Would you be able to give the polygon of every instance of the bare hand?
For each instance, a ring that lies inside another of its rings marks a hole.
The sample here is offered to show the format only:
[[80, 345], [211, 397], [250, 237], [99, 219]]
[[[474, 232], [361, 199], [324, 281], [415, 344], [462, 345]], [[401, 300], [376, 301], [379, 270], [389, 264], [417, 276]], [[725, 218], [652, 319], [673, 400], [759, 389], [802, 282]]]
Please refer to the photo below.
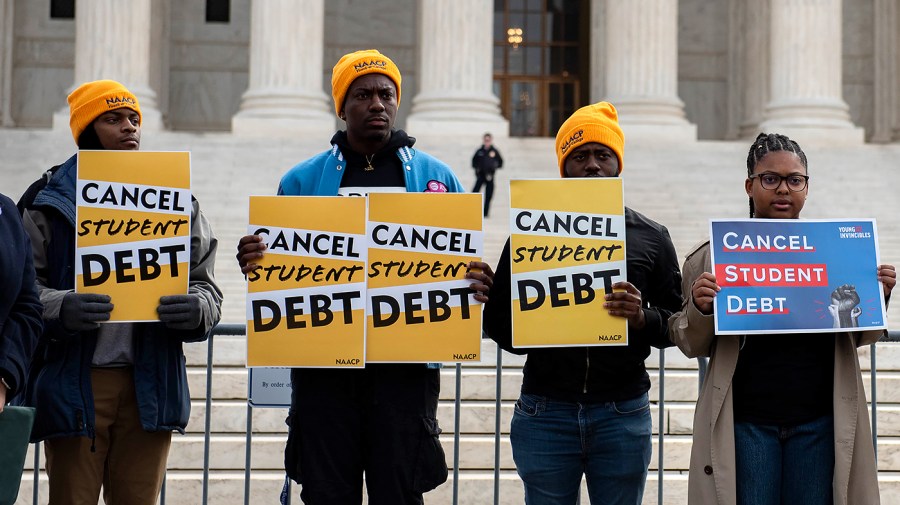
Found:
[[878, 279], [883, 285], [885, 300], [889, 297], [892, 290], [896, 283], [896, 272], [894, 266], [885, 264], [878, 267]]
[[642, 329], [646, 323], [642, 305], [641, 293], [632, 283], [625, 281], [613, 283], [612, 288], [615, 290], [620, 290], [605, 295], [605, 301], [604, 306], [610, 315], [627, 318], [630, 327], [637, 330]]
[[493, 283], [494, 273], [490, 265], [484, 262], [476, 261], [471, 261], [468, 265], [465, 278], [475, 281], [469, 286], [476, 291], [474, 298], [478, 301], [484, 303], [488, 301], [489, 297], [489, 293]]
[[0, 412], [1, 414], [3, 410], [6, 403], [7, 390], [6, 386], [1, 383], [0, 384]]
[[694, 304], [702, 314], [709, 315], [713, 313], [713, 302], [716, 295], [721, 289], [716, 282], [716, 276], [709, 272], [703, 272], [693, 283], [691, 289], [691, 294]]
[[263, 257], [263, 252], [266, 248], [261, 236], [257, 235], [246, 235], [241, 238], [237, 247], [237, 252], [236, 257], [240, 266], [242, 274], [245, 275], [259, 267], [255, 262]]

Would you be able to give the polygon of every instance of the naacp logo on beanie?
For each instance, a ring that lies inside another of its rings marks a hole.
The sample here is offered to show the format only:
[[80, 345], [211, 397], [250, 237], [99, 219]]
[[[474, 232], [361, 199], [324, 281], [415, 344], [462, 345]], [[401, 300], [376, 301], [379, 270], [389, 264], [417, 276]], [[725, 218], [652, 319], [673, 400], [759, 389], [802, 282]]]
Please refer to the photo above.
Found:
[[584, 136], [584, 130], [582, 129], [574, 133], [560, 148], [561, 153], [565, 154], [572, 145], [576, 144], [582, 141]]
[[369, 60], [371, 61], [357, 63], [353, 65], [354, 70], [358, 73], [373, 68], [384, 70], [387, 68], [387, 62], [383, 60]]

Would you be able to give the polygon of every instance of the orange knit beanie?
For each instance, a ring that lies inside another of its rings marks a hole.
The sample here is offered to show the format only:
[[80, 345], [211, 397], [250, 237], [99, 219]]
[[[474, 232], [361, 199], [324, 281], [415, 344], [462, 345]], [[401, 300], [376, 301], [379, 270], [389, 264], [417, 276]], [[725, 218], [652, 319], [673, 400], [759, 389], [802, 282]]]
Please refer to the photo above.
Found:
[[344, 104], [346, 94], [353, 81], [359, 77], [372, 73], [378, 73], [386, 75], [395, 83], [397, 90], [397, 104], [399, 108], [401, 93], [401, 75], [398, 68], [391, 59], [374, 49], [350, 52], [341, 58], [333, 68], [332, 81], [332, 92], [336, 114], [339, 116]]
[[624, 136], [618, 122], [617, 112], [614, 106], [608, 102], [600, 102], [580, 108], [572, 114], [561, 126], [556, 137], [556, 151], [561, 178], [565, 177], [564, 166], [566, 158], [573, 148], [586, 143], [596, 142], [605, 145], [616, 153], [619, 163], [619, 173], [623, 168]]
[[140, 118], [141, 113], [137, 98], [121, 83], [111, 80], [99, 80], [82, 84], [69, 95], [67, 99], [70, 109], [70, 127], [76, 143], [84, 130], [99, 116], [105, 112], [121, 108], [128, 108], [134, 110]]

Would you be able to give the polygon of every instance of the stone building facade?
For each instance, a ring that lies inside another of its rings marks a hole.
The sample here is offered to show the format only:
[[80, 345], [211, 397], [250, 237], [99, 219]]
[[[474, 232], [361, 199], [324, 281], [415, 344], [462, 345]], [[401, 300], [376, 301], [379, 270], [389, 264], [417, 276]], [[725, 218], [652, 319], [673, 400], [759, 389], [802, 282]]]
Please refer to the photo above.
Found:
[[46, 127], [66, 121], [64, 95], [78, 83], [99, 78], [120, 79], [140, 96], [147, 128], [200, 131], [231, 131], [239, 135], [299, 134], [337, 126], [328, 94], [331, 65], [346, 51], [377, 47], [396, 61], [404, 77], [399, 124], [418, 132], [457, 134], [483, 130], [516, 136], [552, 136], [557, 126], [574, 108], [604, 98], [617, 104], [626, 132], [676, 140], [748, 138], [761, 129], [778, 130], [800, 138], [845, 143], [900, 141], [900, 4], [893, 0], [367, 0], [0, 0], [0, 125], [8, 127]]

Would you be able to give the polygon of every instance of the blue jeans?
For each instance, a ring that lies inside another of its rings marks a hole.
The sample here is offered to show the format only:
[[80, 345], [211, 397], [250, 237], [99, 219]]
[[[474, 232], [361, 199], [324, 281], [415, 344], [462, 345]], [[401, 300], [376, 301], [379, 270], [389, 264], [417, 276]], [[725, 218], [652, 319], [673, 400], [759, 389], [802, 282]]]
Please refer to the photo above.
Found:
[[834, 450], [833, 417], [829, 415], [804, 424], [789, 426], [773, 426], [742, 422], [735, 423], [734, 432], [735, 437], [737, 505], [778, 505], [782, 504], [803, 505], [829, 505], [833, 504], [832, 487], [834, 467]]
[[514, 461], [525, 488], [525, 501], [527, 505], [574, 505], [578, 497], [582, 475], [586, 476], [591, 503], [609, 505], [621, 504], [636, 505], [641, 503], [651, 455], [651, 417], [647, 393], [626, 401], [588, 404], [554, 401], [544, 397], [522, 394], [516, 404], [512, 421], [510, 435]]

